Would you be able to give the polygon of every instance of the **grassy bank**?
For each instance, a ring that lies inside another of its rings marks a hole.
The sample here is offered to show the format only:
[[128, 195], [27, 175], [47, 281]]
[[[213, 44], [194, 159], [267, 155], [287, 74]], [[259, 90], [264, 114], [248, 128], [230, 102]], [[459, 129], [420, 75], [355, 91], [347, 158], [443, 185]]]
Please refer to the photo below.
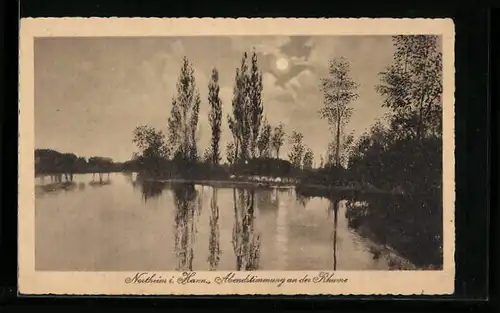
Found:
[[441, 269], [443, 264], [442, 253], [442, 208], [440, 199], [436, 198], [392, 197], [369, 197], [363, 202], [348, 201], [346, 211], [349, 227], [378, 244], [391, 247], [403, 257], [411, 261], [417, 268], [428, 269]]

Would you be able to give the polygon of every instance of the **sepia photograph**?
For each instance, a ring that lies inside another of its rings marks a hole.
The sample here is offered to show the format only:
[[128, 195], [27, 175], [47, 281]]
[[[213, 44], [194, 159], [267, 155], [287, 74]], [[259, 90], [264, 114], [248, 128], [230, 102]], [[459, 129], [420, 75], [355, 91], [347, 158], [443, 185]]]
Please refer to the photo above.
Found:
[[[62, 32], [30, 37], [30, 82], [20, 81], [29, 87], [31, 105], [20, 104], [22, 121], [24, 108], [32, 116], [24, 121], [30, 142], [20, 147], [21, 161], [30, 162], [20, 180], [27, 192], [26, 203], [30, 224], [20, 216], [20, 228], [29, 228], [29, 284], [39, 272], [48, 281], [51, 274], [104, 275], [110, 271], [120, 277], [124, 290], [145, 293], [156, 285], [165, 294], [178, 287], [188, 294], [198, 288], [229, 288], [217, 293], [242, 293], [250, 284], [254, 292], [276, 293], [287, 287], [287, 294], [327, 282], [352, 294], [356, 284], [350, 273], [368, 282], [367, 275], [432, 275], [446, 272], [446, 284], [453, 292], [453, 239], [453, 199], [445, 216], [444, 190], [453, 195], [453, 176], [446, 177], [445, 172], [453, 171], [453, 145], [445, 155], [447, 135], [453, 137], [453, 114], [453, 88], [445, 90], [444, 53], [445, 38], [453, 47], [453, 24], [446, 23], [440, 33], [398, 31], [393, 25], [386, 26], [392, 33], [365, 28], [360, 33], [296, 32], [258, 33], [258, 20], [253, 32], [230, 32], [223, 19], [212, 20], [205, 33], [185, 32], [166, 34], [112, 34], [117, 28], [95, 27], [94, 35]], [[398, 284], [411, 285], [412, 276], [404, 276]], [[445, 106], [451, 116], [444, 127]], [[32, 289], [43, 290], [40, 280]], [[266, 19], [259, 21], [264, 31]], [[419, 285], [414, 292], [424, 292]]]

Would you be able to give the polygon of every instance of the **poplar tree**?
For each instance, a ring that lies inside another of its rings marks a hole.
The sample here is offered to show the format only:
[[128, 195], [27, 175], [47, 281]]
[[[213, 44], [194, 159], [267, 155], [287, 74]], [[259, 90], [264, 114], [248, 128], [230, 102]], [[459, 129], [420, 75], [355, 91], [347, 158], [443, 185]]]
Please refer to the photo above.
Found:
[[248, 63], [248, 55], [245, 51], [240, 66], [236, 71], [235, 82], [233, 90], [232, 111], [232, 116], [228, 114], [228, 121], [229, 127], [233, 135], [233, 139], [235, 143], [236, 155], [236, 160], [247, 160], [252, 157], [256, 157], [257, 148], [261, 127], [263, 112], [262, 92], [263, 88], [262, 79], [262, 74], [258, 67], [258, 60], [257, 55], [254, 50], [249, 68]]
[[169, 140], [174, 152], [175, 157], [179, 157], [187, 161], [196, 162], [198, 157], [196, 138], [197, 127], [199, 115], [200, 102], [200, 95], [196, 85], [193, 66], [186, 57], [184, 57], [180, 73], [177, 84], [177, 95], [173, 97], [172, 102], [171, 116], [168, 120]]
[[208, 88], [209, 92], [208, 99], [210, 107], [209, 120], [211, 128], [212, 133], [211, 142], [211, 162], [214, 164], [218, 164], [221, 160], [219, 143], [221, 135], [222, 103], [219, 94], [220, 90], [219, 81], [219, 75], [218, 71], [215, 67], [212, 71], [211, 79]]

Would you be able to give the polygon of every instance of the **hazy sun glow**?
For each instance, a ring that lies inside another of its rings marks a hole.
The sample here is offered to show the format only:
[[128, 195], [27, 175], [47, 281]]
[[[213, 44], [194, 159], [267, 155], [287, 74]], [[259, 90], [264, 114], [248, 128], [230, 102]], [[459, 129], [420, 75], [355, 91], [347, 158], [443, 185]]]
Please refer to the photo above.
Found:
[[289, 64], [288, 65], [288, 61], [284, 58], [279, 58], [276, 62], [276, 66], [278, 70], [283, 71], [287, 69]]

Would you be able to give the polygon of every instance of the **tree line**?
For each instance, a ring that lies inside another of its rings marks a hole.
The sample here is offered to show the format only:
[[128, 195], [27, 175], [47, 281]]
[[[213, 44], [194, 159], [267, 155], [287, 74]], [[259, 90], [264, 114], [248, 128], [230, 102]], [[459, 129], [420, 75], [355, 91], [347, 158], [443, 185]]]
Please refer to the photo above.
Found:
[[111, 158], [99, 156], [95, 156], [87, 158], [76, 155], [72, 153], [64, 153], [50, 149], [35, 149], [35, 174], [40, 175], [53, 175], [60, 174], [71, 175], [77, 173], [105, 173], [123, 171], [123, 163], [116, 163]]
[[[137, 126], [133, 134], [133, 141], [141, 152], [134, 155], [131, 163], [133, 168], [145, 170], [154, 175], [177, 175], [188, 176], [193, 173], [217, 172], [222, 175], [232, 172], [237, 173], [250, 173], [258, 175], [285, 176], [295, 175], [298, 169], [312, 169], [314, 165], [314, 155], [311, 149], [305, 146], [302, 134], [296, 131], [287, 136], [284, 123], [272, 126], [264, 115], [262, 72], [259, 68], [257, 55], [254, 50], [251, 56], [245, 52], [238, 67], [235, 71], [233, 94], [231, 101], [231, 113], [225, 117], [233, 139], [225, 145], [225, 166], [220, 145], [223, 120], [222, 111], [222, 101], [220, 97], [219, 73], [217, 68], [213, 68], [208, 86], [208, 96], [206, 102], [210, 108], [208, 118], [211, 130], [210, 146], [201, 155], [199, 151], [197, 133], [200, 106], [202, 102], [195, 78], [193, 64], [184, 56], [176, 86], [176, 92], [172, 99], [166, 134], [162, 131], [146, 125]], [[287, 161], [280, 158], [280, 151], [286, 141], [291, 147]]]
[[355, 219], [359, 229], [377, 242], [388, 244], [418, 265], [442, 267], [442, 110], [442, 53], [439, 48], [437, 36], [425, 35], [393, 36], [394, 53], [392, 63], [379, 74], [380, 82], [374, 87], [384, 100], [380, 105], [388, 110], [388, 115], [374, 123], [372, 127], [355, 141], [350, 134], [345, 135], [344, 128], [354, 111], [353, 100], [357, 98], [356, 91], [357, 86], [349, 75], [349, 63], [343, 58], [330, 63], [329, 76], [322, 81], [322, 89], [324, 93], [324, 106], [320, 113], [331, 125], [332, 141], [329, 146], [330, 156], [328, 162], [337, 165], [305, 178], [308, 183], [332, 184], [345, 183], [368, 184], [387, 190], [395, 189], [409, 195], [397, 200], [393, 197], [377, 197], [369, 201], [367, 209], [358, 209], [356, 203], [348, 203], [349, 221]]
[[[393, 36], [394, 53], [392, 63], [383, 71], [379, 73], [380, 81], [374, 88], [381, 96], [383, 101], [380, 105], [389, 111], [385, 117], [376, 121], [371, 128], [354, 141], [353, 132], [346, 134], [345, 129], [355, 109], [355, 101], [358, 97], [357, 90], [359, 86], [350, 76], [350, 62], [344, 57], [330, 61], [328, 75], [321, 80], [321, 88], [324, 100], [319, 116], [328, 122], [332, 140], [328, 146], [326, 157], [320, 156], [319, 170], [309, 173], [303, 180], [308, 183], [327, 184], [369, 184], [385, 189], [400, 189], [408, 192], [431, 193], [439, 194], [441, 186], [442, 161], [442, 54], [438, 47], [437, 36], [423, 35]], [[292, 147], [289, 158], [293, 164], [310, 165], [311, 153], [302, 142], [304, 136], [294, 132], [291, 137]]]
[[[201, 155], [197, 143], [197, 132], [200, 106], [202, 102], [195, 78], [193, 64], [184, 56], [176, 88], [176, 92], [171, 101], [171, 109], [167, 124], [167, 135], [162, 131], [146, 125], [138, 126], [134, 131], [133, 141], [141, 151], [132, 158], [138, 167], [146, 170], [153, 174], [166, 175], [164, 174], [188, 176], [194, 173], [212, 175], [227, 175], [229, 170], [238, 172], [249, 171], [249, 166], [257, 170], [265, 168], [270, 169], [274, 165], [280, 165], [287, 161], [279, 159], [281, 148], [285, 142], [285, 132], [283, 123], [274, 126], [270, 125], [264, 115], [262, 73], [259, 68], [257, 55], [255, 50], [249, 58], [248, 53], [244, 53], [235, 75], [232, 102], [232, 112], [225, 117], [233, 139], [225, 147], [226, 165], [220, 164], [223, 160], [220, 144], [223, 120], [222, 103], [220, 96], [219, 73], [217, 68], [213, 68], [208, 86], [207, 102], [210, 108], [208, 118], [211, 130], [210, 146]], [[283, 170], [276, 174], [284, 175], [283, 169], [290, 166], [277, 166]]]
[[[167, 125], [167, 134], [148, 126], [139, 126], [134, 131], [134, 140], [141, 152], [133, 157], [140, 168], [149, 168], [156, 172], [184, 175], [186, 171], [201, 172], [207, 168], [225, 173], [243, 171], [251, 162], [255, 168], [271, 168], [272, 162], [287, 162], [287, 172], [280, 175], [299, 175], [304, 183], [337, 184], [370, 184], [385, 188], [405, 188], [410, 190], [439, 188], [440, 177], [442, 65], [442, 55], [438, 48], [436, 36], [416, 35], [412, 36], [393, 36], [395, 50], [392, 63], [380, 74], [380, 83], [374, 87], [384, 100], [380, 105], [389, 110], [389, 114], [373, 125], [371, 129], [355, 140], [353, 134], [345, 131], [355, 109], [359, 86], [352, 77], [350, 63], [346, 58], [340, 57], [330, 61], [327, 75], [318, 83], [323, 96], [323, 105], [318, 113], [319, 117], [327, 121], [330, 129], [324, 131], [326, 136], [332, 136], [325, 155], [319, 155], [319, 163], [315, 163], [314, 152], [305, 144], [303, 134], [293, 129], [287, 136], [283, 124], [270, 125], [264, 115], [262, 75], [255, 50], [250, 56], [245, 52], [235, 72], [231, 112], [223, 120], [218, 69], [213, 68], [208, 86], [208, 97], [203, 102], [196, 84], [193, 65], [184, 56]], [[200, 105], [208, 105], [210, 109], [208, 116], [211, 132], [210, 144], [200, 157], [197, 134]], [[223, 158], [220, 145], [222, 125], [226, 122], [233, 138], [225, 147], [225, 165], [221, 165]], [[286, 141], [289, 146], [288, 161], [280, 159], [280, 151]]]

